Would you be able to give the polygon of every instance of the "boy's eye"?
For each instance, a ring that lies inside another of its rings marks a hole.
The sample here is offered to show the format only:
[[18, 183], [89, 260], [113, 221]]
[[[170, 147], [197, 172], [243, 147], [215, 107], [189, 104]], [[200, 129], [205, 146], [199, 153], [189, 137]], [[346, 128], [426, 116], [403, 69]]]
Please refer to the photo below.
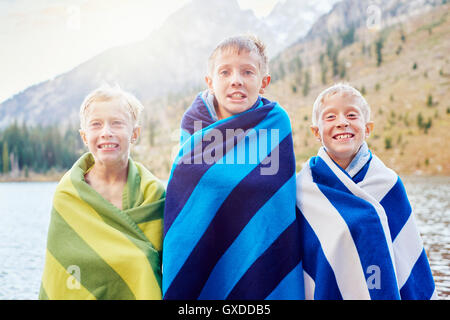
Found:
[[115, 122], [114, 120], [112, 124], [118, 126], [118, 125], [122, 125], [123, 123], [123, 122], [119, 120], [115, 120]]
[[358, 117], [359, 116], [355, 113], [351, 113], [347, 115], [349, 118], [354, 119]]
[[335, 118], [336, 117], [332, 114], [327, 115], [325, 116], [325, 120], [331, 120]]
[[246, 75], [252, 75], [253, 73], [253, 71], [251, 70], [245, 70], [244, 73]]
[[223, 70], [219, 72], [220, 75], [224, 76], [228, 75], [228, 70]]
[[92, 127], [100, 127], [101, 125], [101, 123], [96, 121], [97, 122], [91, 122], [90, 125]]

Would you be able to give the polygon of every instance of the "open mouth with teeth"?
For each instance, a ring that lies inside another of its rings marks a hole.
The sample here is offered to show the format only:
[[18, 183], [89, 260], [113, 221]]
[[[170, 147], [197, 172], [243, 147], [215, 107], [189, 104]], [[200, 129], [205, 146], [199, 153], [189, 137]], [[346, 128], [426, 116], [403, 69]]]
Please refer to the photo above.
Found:
[[354, 134], [350, 133], [339, 133], [341, 134], [337, 134], [333, 136], [333, 139], [337, 140], [341, 140], [353, 138], [354, 136]]
[[102, 150], [114, 150], [119, 147], [119, 145], [114, 143], [109, 143], [107, 144], [102, 144], [98, 145], [98, 148]]
[[240, 92], [234, 92], [236, 93], [229, 94], [227, 97], [233, 100], [241, 100], [246, 98], [247, 96], [244, 94]]

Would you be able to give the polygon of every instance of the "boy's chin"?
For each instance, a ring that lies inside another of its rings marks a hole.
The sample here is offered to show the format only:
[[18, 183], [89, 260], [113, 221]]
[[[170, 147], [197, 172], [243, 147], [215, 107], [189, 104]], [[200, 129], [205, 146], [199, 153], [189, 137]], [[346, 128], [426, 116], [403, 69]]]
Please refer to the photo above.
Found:
[[334, 161], [339, 160], [336, 162], [351, 162], [357, 153], [360, 147], [356, 148], [329, 148], [325, 147], [327, 151], [327, 152]]
[[221, 113], [223, 117], [224, 118], [225, 118], [237, 115], [246, 111], [250, 109], [252, 107], [250, 106], [245, 105], [243, 106], [230, 106], [228, 105], [224, 108], [222, 108]]
[[229, 112], [235, 115], [236, 114], [242, 113], [248, 110], [255, 104], [256, 100], [253, 102], [246, 101], [242, 103], [228, 104], [227, 109]]
[[119, 164], [126, 164], [128, 160], [128, 156], [124, 154], [120, 154], [114, 153], [110, 153], [98, 154], [94, 154], [94, 158], [95, 162], [100, 163], [107, 166], [116, 166]]

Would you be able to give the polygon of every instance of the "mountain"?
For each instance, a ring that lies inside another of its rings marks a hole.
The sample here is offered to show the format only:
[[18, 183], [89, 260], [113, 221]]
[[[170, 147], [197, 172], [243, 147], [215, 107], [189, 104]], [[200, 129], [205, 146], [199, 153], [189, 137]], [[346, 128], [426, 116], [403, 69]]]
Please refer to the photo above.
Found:
[[[335, 83], [342, 81], [347, 82], [362, 92], [371, 107], [371, 118], [375, 124], [375, 129], [367, 141], [372, 151], [388, 166], [403, 175], [450, 175], [450, 149], [443, 147], [450, 139], [450, 89], [450, 66], [448, 56], [450, 49], [450, 3], [429, 10], [427, 6], [418, 14], [404, 15], [398, 23], [383, 27], [370, 29], [364, 24], [354, 30], [353, 37], [343, 38], [348, 32], [335, 30], [338, 34], [333, 34], [331, 29], [323, 36], [303, 42], [298, 42], [285, 49], [272, 59], [270, 65], [272, 80], [265, 94], [269, 100], [279, 102], [287, 112], [291, 120], [295, 155], [298, 172], [307, 159], [316, 154], [320, 144], [310, 130], [312, 105], [320, 92]], [[134, 158], [142, 162], [158, 176], [168, 178], [177, 148], [179, 133], [178, 129], [183, 113], [195, 97], [195, 92], [176, 99], [161, 102], [163, 107], [152, 122], [147, 121], [141, 143], [134, 148]], [[397, 12], [407, 12], [408, 3], [398, 1]], [[324, 16], [336, 19], [341, 16], [332, 12], [336, 9], [337, 3], [331, 12]], [[377, 46], [381, 43], [379, 64]], [[344, 47], [342, 39], [347, 39]], [[328, 45], [331, 38], [333, 45]]]
[[[338, 3], [312, 27], [309, 33], [309, 40], [303, 39], [285, 50], [271, 61], [272, 79], [277, 78], [266, 91], [268, 100], [279, 102], [289, 114], [293, 128], [293, 137], [298, 171], [306, 160], [316, 154], [320, 145], [310, 131], [312, 105], [320, 92], [337, 82], [348, 82], [362, 93], [371, 107], [371, 119], [375, 124], [375, 128], [368, 140], [369, 147], [387, 165], [403, 175], [450, 175], [450, 149], [445, 147], [450, 139], [450, 66], [448, 55], [450, 51], [450, 4], [443, 2], [416, 1], [416, 7], [411, 7], [412, 1], [378, 1], [382, 16], [379, 28], [368, 28], [366, 24], [366, 10], [357, 4], [346, 12], [343, 8], [352, 0]], [[353, 28], [352, 37], [346, 38], [351, 22], [361, 26]]]
[[321, 15], [328, 12], [338, 0], [319, 0], [312, 2], [301, 0], [287, 0], [285, 1], [278, 2], [272, 11], [264, 20], [271, 30], [277, 34], [277, 40], [281, 43], [288, 45], [305, 36], [311, 27]]
[[[159, 177], [168, 179], [179, 137], [179, 125], [183, 114], [201, 87], [208, 54], [217, 42], [230, 33], [240, 33], [253, 30], [268, 43], [272, 58], [270, 64], [272, 81], [265, 95], [269, 100], [278, 101], [290, 115], [298, 171], [305, 160], [316, 154], [319, 144], [310, 132], [311, 108], [318, 94], [333, 83], [344, 81], [359, 89], [372, 107], [371, 119], [375, 122], [375, 129], [368, 141], [371, 150], [390, 167], [402, 174], [417, 174], [450, 175], [450, 148], [443, 148], [450, 139], [450, 66], [448, 56], [450, 49], [450, 5], [444, 0], [433, 1], [419, 0], [408, 1], [400, 0], [345, 0], [334, 4], [331, 10], [316, 18], [308, 32], [291, 27], [305, 19], [300, 12], [307, 12], [306, 6], [299, 10], [302, 1], [288, 0], [279, 3], [267, 17], [259, 19], [250, 11], [239, 10], [236, 1], [207, 0], [195, 0], [168, 18], [165, 24], [140, 43], [111, 49], [54, 79], [29, 88], [0, 106], [0, 128], [15, 120], [46, 124], [77, 119], [78, 107], [85, 94], [104, 80], [115, 81], [119, 79], [122, 86], [136, 93], [144, 101], [143, 133], [138, 144], [133, 149], [133, 158], [147, 166]], [[298, 38], [288, 32], [304, 34]], [[300, 19], [295, 21], [297, 11]], [[199, 15], [204, 19], [193, 19]]]
[[[311, 6], [303, 5], [304, 1], [288, 0], [279, 4], [267, 18], [258, 19], [251, 10], [241, 10], [236, 0], [194, 0], [171, 15], [159, 29], [154, 31], [144, 41], [110, 49], [71, 70], [52, 79], [30, 87], [0, 104], [0, 129], [15, 121], [32, 125], [40, 124], [45, 125], [56, 123], [61, 124], [76, 123], [78, 116], [78, 109], [84, 97], [92, 90], [105, 82], [118, 84], [125, 89], [131, 91], [146, 104], [150, 104], [153, 100], [172, 94], [187, 92], [203, 87], [203, 83], [208, 55], [219, 41], [228, 36], [248, 32], [255, 33], [267, 44], [269, 56], [273, 56], [296, 40], [300, 35], [305, 33], [319, 15], [325, 13], [326, 5], [320, 10]], [[325, 4], [337, 0], [321, 0]]]
[[364, 26], [377, 30], [402, 21], [406, 20], [411, 17], [428, 11], [434, 7], [443, 3], [443, 0], [414, 0], [410, 1], [406, 0], [345, 0], [335, 4], [332, 9], [317, 20], [304, 38], [298, 40], [302, 42], [307, 42], [317, 38], [325, 39], [334, 34], [344, 32], [350, 28], [358, 28]]

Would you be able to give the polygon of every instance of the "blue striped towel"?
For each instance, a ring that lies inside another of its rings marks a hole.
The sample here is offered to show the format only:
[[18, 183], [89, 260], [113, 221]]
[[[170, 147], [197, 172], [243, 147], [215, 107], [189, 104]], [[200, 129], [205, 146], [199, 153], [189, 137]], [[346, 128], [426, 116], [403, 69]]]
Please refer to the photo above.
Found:
[[308, 163], [297, 176], [297, 206], [302, 236], [302, 247], [305, 293], [306, 299], [425, 299], [436, 298], [434, 282], [422, 241], [414, 220], [414, 216], [402, 182], [396, 173], [385, 166], [379, 158], [372, 154], [365, 143], [346, 171], [342, 170], [328, 155], [322, 146], [317, 156], [310, 159]]
[[[303, 275], [300, 258], [300, 239], [295, 207], [295, 162], [290, 121], [285, 111], [276, 103], [260, 97], [252, 108], [240, 114], [217, 121], [207, 93], [199, 94], [184, 116], [182, 122], [182, 143], [180, 152], [174, 163], [167, 189], [164, 225], [163, 262], [163, 299], [300, 299], [304, 298]], [[236, 136], [230, 135], [230, 131], [238, 132], [241, 128], [241, 133]], [[210, 160], [211, 155], [215, 156], [215, 161]]]

